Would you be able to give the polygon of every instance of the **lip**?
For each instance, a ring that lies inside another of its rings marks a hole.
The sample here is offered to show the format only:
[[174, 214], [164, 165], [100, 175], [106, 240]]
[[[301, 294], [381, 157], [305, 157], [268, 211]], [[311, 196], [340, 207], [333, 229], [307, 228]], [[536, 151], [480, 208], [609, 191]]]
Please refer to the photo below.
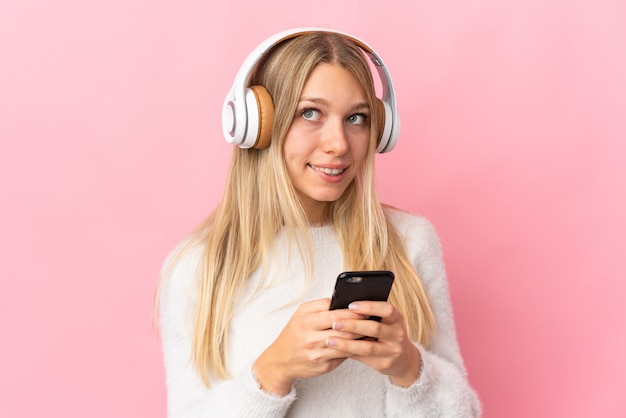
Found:
[[340, 164], [326, 164], [320, 165], [308, 163], [307, 165], [314, 173], [318, 175], [324, 180], [328, 182], [337, 183], [343, 180], [348, 169], [350, 165]]

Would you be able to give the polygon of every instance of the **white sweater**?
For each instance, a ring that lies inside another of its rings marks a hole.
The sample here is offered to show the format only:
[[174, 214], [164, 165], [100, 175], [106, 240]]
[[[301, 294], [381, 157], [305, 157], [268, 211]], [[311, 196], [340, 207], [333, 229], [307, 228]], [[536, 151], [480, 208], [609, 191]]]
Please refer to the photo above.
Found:
[[161, 296], [161, 324], [168, 402], [169, 418], [231, 417], [476, 417], [481, 415], [481, 407], [476, 395], [468, 383], [456, 336], [441, 248], [435, 231], [427, 220], [398, 210], [385, 211], [404, 238], [409, 256], [424, 284], [437, 321], [437, 329], [428, 350], [416, 343], [422, 355], [422, 371], [416, 382], [408, 388], [396, 387], [387, 377], [356, 361], [348, 359], [332, 372], [317, 377], [297, 380], [290, 394], [281, 397], [262, 391], [251, 372], [253, 362], [278, 335], [301, 302], [331, 296], [336, 277], [343, 268], [343, 255], [337, 237], [330, 226], [312, 227], [310, 231], [314, 250], [312, 282], [307, 279], [305, 266], [296, 247], [288, 250], [286, 238], [280, 236], [277, 242], [277, 258], [268, 275], [272, 279], [261, 292], [255, 292], [259, 283], [260, 272], [253, 273], [247, 282], [242, 302], [236, 306], [230, 329], [227, 357], [227, 367], [232, 377], [222, 381], [213, 376], [210, 389], [204, 385], [191, 361], [191, 345], [194, 316], [198, 298], [197, 268], [201, 251], [192, 252], [177, 263], [163, 285]]

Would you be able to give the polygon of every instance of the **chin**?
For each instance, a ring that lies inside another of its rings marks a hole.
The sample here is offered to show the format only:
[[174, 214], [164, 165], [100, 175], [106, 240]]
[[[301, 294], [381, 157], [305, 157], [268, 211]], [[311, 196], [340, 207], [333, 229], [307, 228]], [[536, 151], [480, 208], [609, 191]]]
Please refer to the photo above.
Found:
[[336, 201], [341, 198], [344, 192], [345, 191], [340, 191], [342, 192], [331, 193], [327, 193], [315, 195], [315, 194], [311, 195], [311, 198], [317, 201], [322, 202], [331, 203]]

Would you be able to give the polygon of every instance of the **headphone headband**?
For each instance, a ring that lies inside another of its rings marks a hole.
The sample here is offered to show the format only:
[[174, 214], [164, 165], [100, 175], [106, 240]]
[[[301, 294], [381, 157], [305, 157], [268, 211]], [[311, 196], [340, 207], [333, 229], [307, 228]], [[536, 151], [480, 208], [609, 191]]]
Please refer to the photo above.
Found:
[[255, 107], [250, 102], [258, 99], [257, 92], [251, 92], [247, 85], [250, 76], [263, 56], [277, 45], [289, 39], [314, 32], [322, 32], [338, 34], [355, 43], [370, 59], [377, 70], [382, 86], [382, 100], [385, 110], [385, 125], [376, 151], [382, 153], [391, 151], [397, 142], [399, 131], [399, 120], [397, 111], [395, 94], [390, 74], [379, 55], [364, 41], [347, 33], [324, 28], [310, 27], [303, 27], [282, 31], [268, 38], [257, 46], [246, 58], [238, 71], [233, 84], [224, 101], [222, 116], [222, 129], [226, 141], [242, 148], [254, 147], [258, 141], [259, 130], [258, 126], [263, 117], [260, 113], [260, 109], [256, 112], [248, 110]]

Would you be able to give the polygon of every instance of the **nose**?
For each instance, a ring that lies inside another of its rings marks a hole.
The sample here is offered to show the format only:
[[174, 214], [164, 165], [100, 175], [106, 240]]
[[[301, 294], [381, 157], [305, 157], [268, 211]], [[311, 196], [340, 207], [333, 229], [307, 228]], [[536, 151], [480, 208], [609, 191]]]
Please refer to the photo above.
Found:
[[336, 120], [339, 118], [334, 118], [332, 119], [328, 119], [324, 126], [321, 142], [322, 149], [326, 152], [341, 155], [345, 154], [349, 148], [348, 138], [343, 120]]

